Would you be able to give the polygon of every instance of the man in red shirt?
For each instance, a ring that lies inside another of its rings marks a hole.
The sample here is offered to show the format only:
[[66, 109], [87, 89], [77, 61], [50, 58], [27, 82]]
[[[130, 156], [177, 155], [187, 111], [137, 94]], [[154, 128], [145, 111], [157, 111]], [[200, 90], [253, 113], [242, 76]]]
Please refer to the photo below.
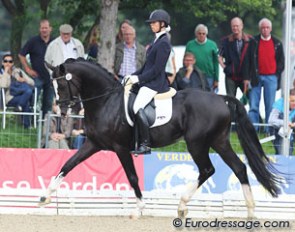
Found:
[[[284, 69], [284, 54], [283, 49], [282, 42], [272, 35], [271, 36], [272, 27], [272, 23], [268, 18], [264, 18], [259, 21], [259, 26], [260, 34], [254, 37], [256, 44], [254, 54], [254, 58], [255, 75], [252, 76], [251, 82], [252, 88], [250, 91], [249, 96], [250, 104], [249, 117], [252, 123], [259, 123], [259, 107], [262, 87], [263, 87], [265, 111], [265, 123], [268, 123], [269, 116], [275, 99], [276, 92], [280, 87], [280, 82], [281, 74]], [[270, 132], [267, 129], [266, 132]]]

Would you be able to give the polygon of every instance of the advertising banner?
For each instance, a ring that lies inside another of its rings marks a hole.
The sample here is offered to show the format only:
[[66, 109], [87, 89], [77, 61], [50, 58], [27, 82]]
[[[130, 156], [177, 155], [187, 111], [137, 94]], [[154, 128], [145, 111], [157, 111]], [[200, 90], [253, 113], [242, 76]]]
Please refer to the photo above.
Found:
[[[10, 149], [4, 148], [0, 150], [0, 188], [7, 189], [11, 188], [19, 190], [28, 189], [47, 189], [51, 179], [57, 175], [64, 164], [76, 151], [74, 150], [62, 150], [40, 149]], [[99, 190], [132, 190], [119, 160], [115, 153], [107, 151], [100, 151], [81, 163], [70, 172], [64, 179], [60, 187], [69, 190], [87, 190], [95, 192]], [[133, 159], [139, 178], [139, 184], [143, 191], [143, 157], [138, 157]]]
[[[0, 153], [0, 189], [15, 189], [21, 191], [25, 189], [40, 189], [45, 190], [48, 186], [51, 179], [57, 175], [64, 164], [76, 151], [72, 150], [30, 149], [1, 148]], [[161, 191], [181, 194], [188, 186], [197, 181], [198, 177], [198, 170], [189, 153], [167, 152], [152, 152], [152, 155], [133, 157], [134, 162], [139, 179], [139, 184], [142, 191]], [[118, 158], [115, 153], [108, 151], [102, 151], [95, 154], [85, 161], [81, 163], [70, 172], [64, 179], [60, 187], [66, 190], [86, 190], [94, 193], [100, 190], [113, 190], [118, 191], [131, 190], [129, 182]], [[230, 169], [217, 154], [210, 154], [210, 158], [212, 163], [215, 168], [215, 174], [211, 177], [199, 188], [198, 192], [210, 194], [241, 191], [241, 186], [238, 180]], [[295, 157], [275, 156], [269, 156], [279, 171], [288, 175], [289, 180], [284, 183], [281, 188], [282, 194], [295, 194], [295, 183], [292, 179], [295, 166]], [[238, 156], [247, 166], [248, 176], [253, 192], [259, 192], [259, 194], [266, 194], [265, 190], [257, 181], [249, 166], [247, 164], [247, 160], [243, 154]]]
[[[145, 172], [144, 177], [144, 185], [146, 191], [167, 191], [180, 194], [186, 190], [192, 183], [196, 183], [199, 174], [197, 166], [193, 161], [189, 153], [167, 152], [153, 152], [152, 156], [144, 156], [144, 163]], [[231, 170], [223, 161], [218, 154], [210, 154], [210, 158], [212, 163], [215, 168], [215, 174], [208, 179], [199, 189], [198, 191], [202, 193], [220, 193], [241, 191], [241, 184]], [[269, 156], [277, 170], [288, 175], [287, 177], [291, 177], [295, 169], [295, 157], [291, 156], [290, 157], [280, 156]], [[252, 188], [253, 193], [266, 194], [265, 190], [257, 180], [250, 168], [247, 164], [247, 160], [244, 155], [239, 155], [239, 157], [247, 166], [248, 177]], [[292, 180], [283, 184], [281, 190], [282, 194], [295, 194], [295, 184]]]

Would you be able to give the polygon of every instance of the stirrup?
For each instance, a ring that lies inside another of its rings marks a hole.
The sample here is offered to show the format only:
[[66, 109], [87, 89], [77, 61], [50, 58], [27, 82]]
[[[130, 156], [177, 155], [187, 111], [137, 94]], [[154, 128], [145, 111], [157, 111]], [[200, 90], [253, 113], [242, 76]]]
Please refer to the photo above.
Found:
[[137, 156], [137, 155], [142, 154], [151, 154], [151, 148], [149, 146], [145, 145], [140, 145], [140, 147], [135, 150], [131, 151], [130, 154], [133, 154]]

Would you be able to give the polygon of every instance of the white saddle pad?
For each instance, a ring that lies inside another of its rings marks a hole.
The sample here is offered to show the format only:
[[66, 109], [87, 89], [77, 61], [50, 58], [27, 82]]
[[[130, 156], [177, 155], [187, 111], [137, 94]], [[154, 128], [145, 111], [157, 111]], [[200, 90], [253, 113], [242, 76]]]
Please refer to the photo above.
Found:
[[[170, 120], [172, 116], [172, 98], [167, 98], [169, 99], [155, 99], [155, 107], [156, 118], [154, 124], [150, 126], [150, 128], [160, 126], [165, 124], [170, 121]], [[134, 124], [130, 117], [128, 113], [128, 104], [129, 94], [127, 95], [128, 94], [124, 95], [124, 101], [126, 118], [130, 126], [134, 126]]]
[[[170, 121], [170, 120], [172, 116], [172, 98], [163, 99], [159, 99], [155, 98], [155, 107], [156, 118], [154, 124], [150, 126], [150, 128], [160, 126], [165, 124]], [[129, 94], [124, 94], [124, 101], [126, 120], [127, 118], [128, 123], [130, 126], [134, 126], [134, 124], [130, 117], [128, 113], [128, 104]]]

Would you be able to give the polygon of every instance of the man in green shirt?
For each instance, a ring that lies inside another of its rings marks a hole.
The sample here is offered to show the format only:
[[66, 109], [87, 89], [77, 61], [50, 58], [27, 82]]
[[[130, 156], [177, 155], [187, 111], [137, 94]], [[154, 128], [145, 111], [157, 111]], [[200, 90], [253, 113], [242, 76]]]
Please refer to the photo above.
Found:
[[219, 71], [218, 54], [218, 50], [217, 46], [215, 42], [207, 38], [208, 28], [203, 24], [198, 24], [195, 29], [195, 34], [196, 38], [188, 42], [186, 46], [186, 52], [190, 52], [193, 53], [196, 59], [196, 65], [204, 74], [208, 81], [211, 91], [218, 92]]

